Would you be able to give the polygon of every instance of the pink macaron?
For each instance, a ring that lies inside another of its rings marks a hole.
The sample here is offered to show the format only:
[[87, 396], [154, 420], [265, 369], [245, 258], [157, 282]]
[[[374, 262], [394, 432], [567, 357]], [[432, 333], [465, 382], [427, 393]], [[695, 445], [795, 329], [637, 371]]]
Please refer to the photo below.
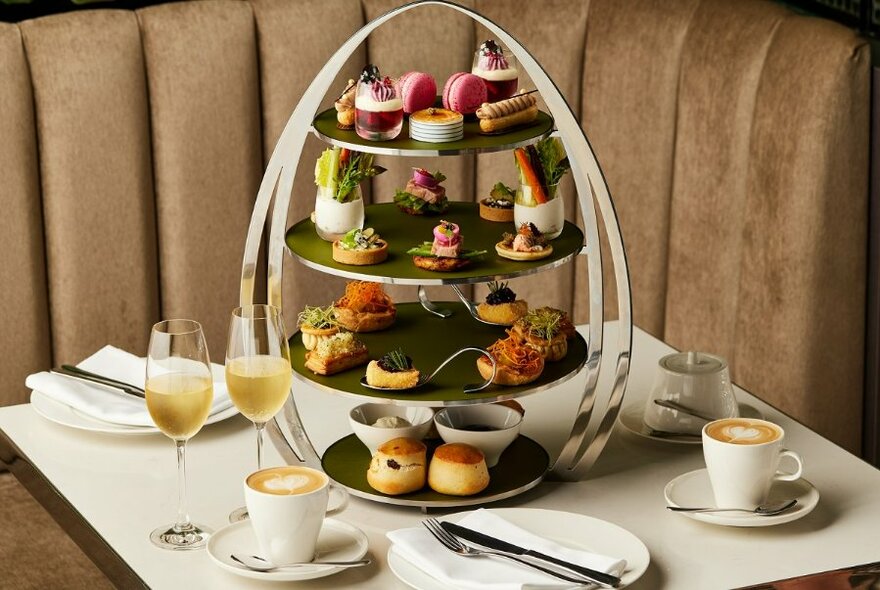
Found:
[[414, 71], [403, 74], [398, 80], [399, 88], [402, 96], [404, 112], [408, 114], [433, 106], [436, 98], [437, 90], [435, 79], [430, 74]]
[[447, 81], [444, 87], [442, 99], [445, 108], [464, 114], [473, 114], [487, 99], [487, 89], [484, 81], [477, 76], [469, 73], [461, 72], [452, 75]]

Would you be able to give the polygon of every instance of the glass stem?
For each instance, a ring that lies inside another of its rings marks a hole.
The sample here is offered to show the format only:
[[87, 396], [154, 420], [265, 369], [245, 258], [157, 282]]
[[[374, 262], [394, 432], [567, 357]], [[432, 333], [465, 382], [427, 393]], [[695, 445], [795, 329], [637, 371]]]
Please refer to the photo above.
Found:
[[177, 532], [188, 531], [191, 527], [190, 520], [186, 510], [186, 464], [185, 460], [186, 440], [176, 440], [177, 461], [178, 469], [178, 513], [176, 523], [173, 529]]
[[254, 424], [256, 429], [257, 455], [257, 469], [258, 471], [262, 469], [262, 453], [263, 435], [263, 431], [265, 426], [265, 422], [255, 422]]

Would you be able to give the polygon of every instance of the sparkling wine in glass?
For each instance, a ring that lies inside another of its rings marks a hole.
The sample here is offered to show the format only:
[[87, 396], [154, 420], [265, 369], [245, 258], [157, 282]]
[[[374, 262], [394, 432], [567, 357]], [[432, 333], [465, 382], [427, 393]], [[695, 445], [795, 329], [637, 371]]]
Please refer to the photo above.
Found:
[[[239, 307], [233, 311], [229, 325], [225, 371], [227, 388], [231, 399], [240, 412], [254, 423], [257, 437], [257, 470], [262, 469], [262, 435], [265, 423], [273, 418], [283, 406], [289, 395], [292, 376], [288, 343], [280, 309], [271, 305], [258, 304]], [[230, 516], [230, 522], [236, 522], [247, 517], [246, 508], [238, 508]]]
[[173, 550], [190, 550], [204, 547], [211, 533], [206, 527], [192, 523], [186, 509], [186, 467], [185, 460], [186, 442], [199, 431], [204, 424], [210, 411], [213, 395], [213, 384], [207, 347], [200, 324], [191, 320], [167, 320], [154, 325], [152, 329], [146, 367], [146, 405], [155, 424], [163, 433], [174, 441], [177, 449], [178, 477], [178, 513], [176, 522], [155, 529], [150, 536], [151, 541], [161, 548]]

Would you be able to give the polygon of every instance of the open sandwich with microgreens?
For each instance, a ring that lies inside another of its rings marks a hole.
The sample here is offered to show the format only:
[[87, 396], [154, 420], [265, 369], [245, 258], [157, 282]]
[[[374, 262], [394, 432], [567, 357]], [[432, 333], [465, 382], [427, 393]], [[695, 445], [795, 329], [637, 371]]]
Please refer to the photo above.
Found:
[[307, 305], [298, 315], [297, 322], [300, 328], [301, 336], [305, 348], [310, 351], [314, 349], [320, 341], [325, 340], [339, 332], [340, 327], [333, 306], [321, 307]]
[[514, 324], [510, 335], [519, 339], [522, 343], [535, 349], [548, 361], [558, 361], [566, 356], [568, 349], [567, 339], [574, 337], [574, 327], [566, 313], [560, 310], [548, 307], [544, 307], [531, 310]]

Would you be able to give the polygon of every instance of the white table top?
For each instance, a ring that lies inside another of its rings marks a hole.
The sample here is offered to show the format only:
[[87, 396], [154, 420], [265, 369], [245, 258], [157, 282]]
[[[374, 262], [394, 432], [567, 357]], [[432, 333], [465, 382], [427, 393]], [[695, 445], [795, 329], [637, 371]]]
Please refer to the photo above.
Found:
[[[630, 530], [646, 544], [652, 556], [649, 570], [630, 588], [730, 588], [880, 560], [880, 471], [869, 465], [739, 389], [736, 397], [755, 407], [786, 430], [786, 445], [805, 457], [805, 476], [822, 494], [815, 511], [798, 521], [773, 527], [744, 529], [714, 526], [667, 512], [663, 495], [664, 486], [676, 476], [704, 466], [700, 446], [678, 445], [642, 439], [617, 424], [607, 447], [586, 480], [573, 483], [545, 482], [526, 494], [488, 506], [493, 507], [529, 507], [571, 511], [611, 522]], [[170, 552], [154, 548], [147, 538], [150, 530], [173, 519], [176, 509], [176, 469], [172, 442], [163, 436], [119, 437], [72, 430], [44, 420], [27, 405], [0, 408], [0, 430], [152, 589], [192, 588], [254, 588], [256, 583], [221, 570], [213, 564], [205, 552]], [[220, 529], [231, 510], [243, 504], [241, 481], [256, 463], [252, 424], [240, 416], [203, 429], [188, 445], [189, 512], [195, 521]], [[287, 584], [297, 588], [406, 588], [386, 566], [387, 530], [417, 525], [423, 516], [418, 509], [392, 506], [354, 498], [338, 517], [362, 529], [368, 537], [374, 564], [322, 579]], [[553, 457], [559, 452], [573, 420], [584, 380], [580, 375], [558, 388], [522, 399], [526, 412], [523, 433], [543, 443]], [[298, 386], [295, 394], [301, 414], [319, 453], [349, 430], [346, 411], [359, 402]], [[645, 398], [652, 382], [657, 359], [672, 349], [636, 328], [634, 336], [633, 361], [625, 406]], [[266, 465], [281, 462], [270, 443]], [[610, 323], [606, 334], [614, 341], [614, 324]]]

